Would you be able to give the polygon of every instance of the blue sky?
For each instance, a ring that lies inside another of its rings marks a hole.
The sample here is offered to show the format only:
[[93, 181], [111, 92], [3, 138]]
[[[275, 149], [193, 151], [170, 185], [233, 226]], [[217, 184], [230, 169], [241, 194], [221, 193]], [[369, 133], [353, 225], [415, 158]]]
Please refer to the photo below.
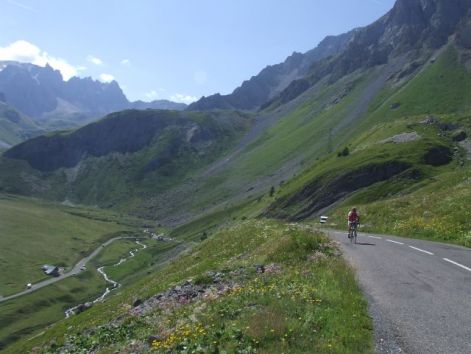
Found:
[[279, 63], [294, 51], [304, 52], [315, 47], [326, 35], [343, 33], [353, 28], [369, 24], [384, 14], [393, 6], [394, 0], [156, 0], [81, 0], [0, 0], [0, 61], [9, 58], [34, 62], [40, 65], [50, 62], [65, 75], [91, 76], [104, 81], [116, 79], [130, 100], [170, 99], [186, 102], [218, 92], [226, 94], [268, 65]]

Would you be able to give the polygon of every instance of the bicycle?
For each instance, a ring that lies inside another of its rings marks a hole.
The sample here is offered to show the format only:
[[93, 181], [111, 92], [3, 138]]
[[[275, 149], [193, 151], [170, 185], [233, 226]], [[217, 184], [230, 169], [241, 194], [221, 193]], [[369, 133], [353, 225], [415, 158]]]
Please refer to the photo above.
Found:
[[359, 225], [359, 222], [352, 222], [349, 227], [348, 234], [348, 238], [349, 238], [351, 243], [357, 243], [357, 229]]

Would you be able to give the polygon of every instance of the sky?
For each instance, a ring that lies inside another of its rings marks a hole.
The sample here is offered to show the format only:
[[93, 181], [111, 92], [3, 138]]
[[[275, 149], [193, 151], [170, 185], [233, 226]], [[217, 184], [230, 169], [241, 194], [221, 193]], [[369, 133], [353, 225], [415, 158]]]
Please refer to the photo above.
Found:
[[315, 47], [325, 36], [340, 34], [355, 28], [370, 24], [392, 8], [395, 0], [152, 0], [0, 0], [0, 60], [14, 60], [28, 62], [43, 66], [47, 63], [61, 72], [66, 80], [72, 76], [90, 77], [106, 82], [117, 80], [129, 100], [142, 100], [167, 99], [187, 103], [215, 93], [227, 94], [268, 65], [280, 63], [293, 52], [305, 52]]

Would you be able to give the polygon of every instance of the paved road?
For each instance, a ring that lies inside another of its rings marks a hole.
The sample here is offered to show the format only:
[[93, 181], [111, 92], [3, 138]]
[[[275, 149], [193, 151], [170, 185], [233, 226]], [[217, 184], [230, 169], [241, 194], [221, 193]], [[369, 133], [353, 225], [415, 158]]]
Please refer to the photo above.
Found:
[[72, 269], [65, 273], [64, 273], [57, 277], [52, 277], [43, 281], [33, 284], [32, 289], [27, 289], [18, 293], [8, 296], [4, 297], [0, 297], [0, 303], [9, 300], [28, 294], [37, 290], [44, 287], [52, 284], [79, 273], [83, 270], [80, 269], [83, 267], [101, 251], [105, 247], [117, 240], [126, 239], [142, 239], [146, 237], [116, 237], [111, 239], [110, 239], [101, 245], [96, 249], [89, 255], [78, 262]]
[[375, 327], [376, 353], [407, 353], [414, 354], [428, 353], [458, 354], [471, 353], [471, 249], [433, 242], [382, 235], [370, 235], [359, 233], [358, 244], [350, 244], [345, 232], [329, 231], [333, 238], [340, 241], [346, 257], [357, 271], [357, 275], [368, 300]]

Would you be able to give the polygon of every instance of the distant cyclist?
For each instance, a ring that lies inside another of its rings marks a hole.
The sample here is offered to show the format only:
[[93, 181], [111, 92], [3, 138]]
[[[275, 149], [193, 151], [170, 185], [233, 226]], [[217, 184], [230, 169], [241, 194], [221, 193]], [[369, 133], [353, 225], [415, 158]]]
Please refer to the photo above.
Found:
[[356, 208], [354, 207], [349, 211], [348, 216], [348, 234], [350, 239], [351, 231], [355, 229], [356, 229], [360, 221], [360, 215]]

